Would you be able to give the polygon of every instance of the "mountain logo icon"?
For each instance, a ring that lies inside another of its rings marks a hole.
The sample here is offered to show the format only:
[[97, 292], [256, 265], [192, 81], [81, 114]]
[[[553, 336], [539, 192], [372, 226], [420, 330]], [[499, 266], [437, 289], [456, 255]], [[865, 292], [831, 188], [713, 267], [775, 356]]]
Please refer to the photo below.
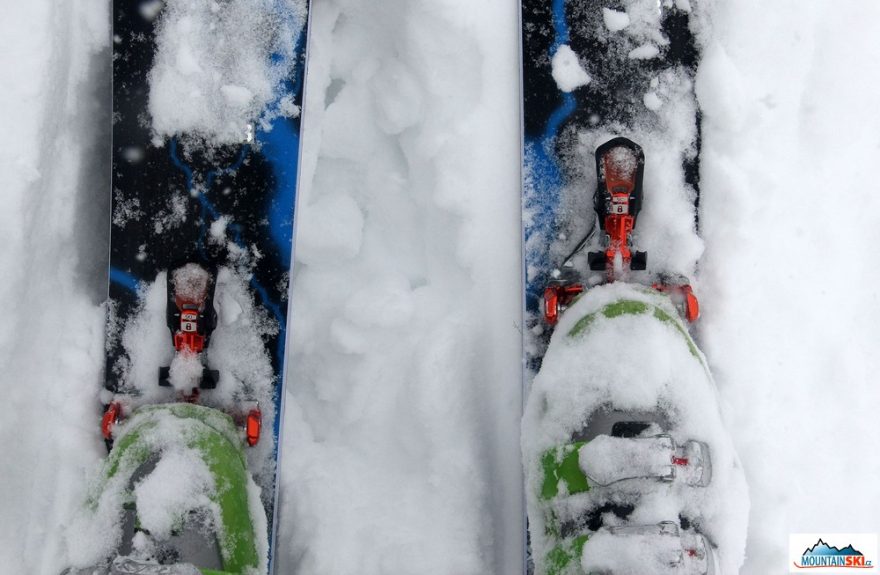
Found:
[[850, 543], [842, 547], [834, 546], [819, 537], [815, 544], [804, 549], [798, 561], [794, 562], [794, 566], [800, 569], [874, 569], [873, 561], [867, 559], [863, 553], [857, 549]]

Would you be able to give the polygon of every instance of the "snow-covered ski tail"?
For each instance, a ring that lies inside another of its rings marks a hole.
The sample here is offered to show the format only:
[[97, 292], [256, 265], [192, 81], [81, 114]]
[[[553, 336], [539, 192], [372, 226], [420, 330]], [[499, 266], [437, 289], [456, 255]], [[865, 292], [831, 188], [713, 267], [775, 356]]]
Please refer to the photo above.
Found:
[[109, 316], [107, 333], [103, 433], [109, 448], [127, 419], [146, 406], [177, 401], [207, 406], [229, 415], [243, 433], [248, 474], [258, 483], [267, 520], [257, 537], [264, 542], [262, 571], [270, 565], [275, 525], [277, 456], [283, 398], [289, 305], [288, 290], [293, 252], [309, 10], [309, 0], [255, 3], [232, 0], [215, 4], [180, 0], [130, 2], [113, 0], [113, 195], [109, 272]]

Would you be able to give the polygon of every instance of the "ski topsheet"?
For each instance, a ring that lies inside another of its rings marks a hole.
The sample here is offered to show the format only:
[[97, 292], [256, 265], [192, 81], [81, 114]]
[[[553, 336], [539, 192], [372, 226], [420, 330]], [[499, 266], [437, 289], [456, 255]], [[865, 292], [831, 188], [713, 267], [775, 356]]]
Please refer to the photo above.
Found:
[[699, 191], [700, 116], [693, 85], [699, 54], [692, 30], [695, 18], [690, 2], [678, 0], [521, 0], [523, 115], [523, 225], [525, 289], [523, 452], [528, 525], [527, 572], [542, 575], [582, 575], [588, 573], [673, 573], [700, 575], [738, 570], [744, 546], [748, 500], [743, 473], [721, 418], [711, 374], [684, 321], [697, 319], [700, 310], [690, 284], [703, 245], [696, 231]]
[[[288, 287], [292, 257], [308, 20], [308, 0], [223, 1], [185, 0], [113, 0], [113, 100], [112, 215], [105, 403], [130, 414], [137, 406], [186, 400], [217, 409], [243, 421], [252, 413], [262, 414], [259, 421], [248, 420], [248, 469], [261, 489], [268, 523], [265, 539], [270, 542], [274, 533], [275, 488], [288, 313]], [[186, 286], [195, 282], [201, 287], [187, 300]], [[198, 385], [189, 390], [182, 382], [190, 375]]]
[[[522, 0], [523, 168], [523, 202], [527, 320], [539, 330], [543, 291], [556, 272], [578, 246], [583, 261], [569, 262], [582, 277], [590, 274], [586, 255], [603, 241], [594, 209], [594, 192], [598, 183], [593, 153], [599, 146], [618, 136], [630, 139], [645, 151], [645, 207], [663, 205], [663, 210], [644, 209], [634, 236], [639, 250], [647, 252], [647, 268], [643, 274], [630, 274], [630, 278], [645, 284], [661, 274], [691, 277], [702, 248], [694, 226], [698, 196], [699, 118], [693, 83], [699, 53], [689, 28], [690, 12], [683, 2], [640, 0], [601, 2], [591, 0]], [[547, 334], [532, 341], [527, 346], [530, 364], [538, 366]]]

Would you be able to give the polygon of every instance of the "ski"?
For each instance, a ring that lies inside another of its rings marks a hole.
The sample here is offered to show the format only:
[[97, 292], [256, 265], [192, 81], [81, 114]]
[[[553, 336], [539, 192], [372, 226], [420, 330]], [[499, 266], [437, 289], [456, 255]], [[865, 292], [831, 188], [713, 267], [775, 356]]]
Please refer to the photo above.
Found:
[[523, 98], [524, 386], [523, 448], [527, 518], [526, 574], [559, 575], [671, 573], [693, 575], [734, 572], [740, 564], [746, 526], [735, 506], [748, 504], [744, 475], [721, 418], [713, 378], [688, 326], [699, 318], [700, 306], [691, 283], [701, 248], [698, 232], [700, 117], [693, 84], [700, 55], [691, 28], [693, 10], [689, 2], [630, 0], [602, 3], [589, 0], [521, 0]]
[[[104, 407], [101, 430], [110, 453], [97, 492], [88, 503], [97, 510], [126, 502], [116, 513], [124, 519], [104, 526], [114, 547], [94, 551], [93, 567], [108, 573], [271, 572], [276, 524], [278, 456], [285, 381], [285, 352], [289, 315], [288, 289], [292, 260], [309, 13], [308, 0], [286, 0], [265, 2], [178, 0], [113, 0], [113, 52], [112, 207]], [[107, 519], [98, 511], [94, 521]]]

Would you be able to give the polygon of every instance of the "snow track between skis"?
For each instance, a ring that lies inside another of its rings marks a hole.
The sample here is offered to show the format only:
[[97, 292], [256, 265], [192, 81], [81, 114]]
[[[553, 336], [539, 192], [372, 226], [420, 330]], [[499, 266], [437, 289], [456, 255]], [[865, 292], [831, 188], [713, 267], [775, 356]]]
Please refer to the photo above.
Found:
[[521, 508], [518, 446], [520, 311], [519, 256], [518, 104], [516, 77], [516, 14], [514, 5], [394, 0], [367, 4], [344, 0], [314, 3], [307, 90], [303, 184], [298, 213], [291, 376], [282, 460], [282, 517], [279, 565], [282, 572], [375, 575], [395, 573], [455, 574], [512, 573], [520, 569]]
[[0, 145], [3, 205], [0, 215], [0, 274], [0, 298], [5, 312], [0, 329], [0, 389], [6, 409], [0, 424], [0, 442], [4, 446], [0, 479], [0, 564], [4, 573], [58, 573], [66, 563], [66, 525], [82, 503], [87, 475], [105, 451], [95, 431], [102, 364], [104, 315], [98, 304], [106, 297], [106, 268], [99, 255], [107, 250], [109, 135], [108, 31], [106, 10], [75, 1], [57, 5], [38, 3], [18, 6], [17, 17], [0, 22], [0, 49], [3, 79], [0, 100], [5, 137]]

